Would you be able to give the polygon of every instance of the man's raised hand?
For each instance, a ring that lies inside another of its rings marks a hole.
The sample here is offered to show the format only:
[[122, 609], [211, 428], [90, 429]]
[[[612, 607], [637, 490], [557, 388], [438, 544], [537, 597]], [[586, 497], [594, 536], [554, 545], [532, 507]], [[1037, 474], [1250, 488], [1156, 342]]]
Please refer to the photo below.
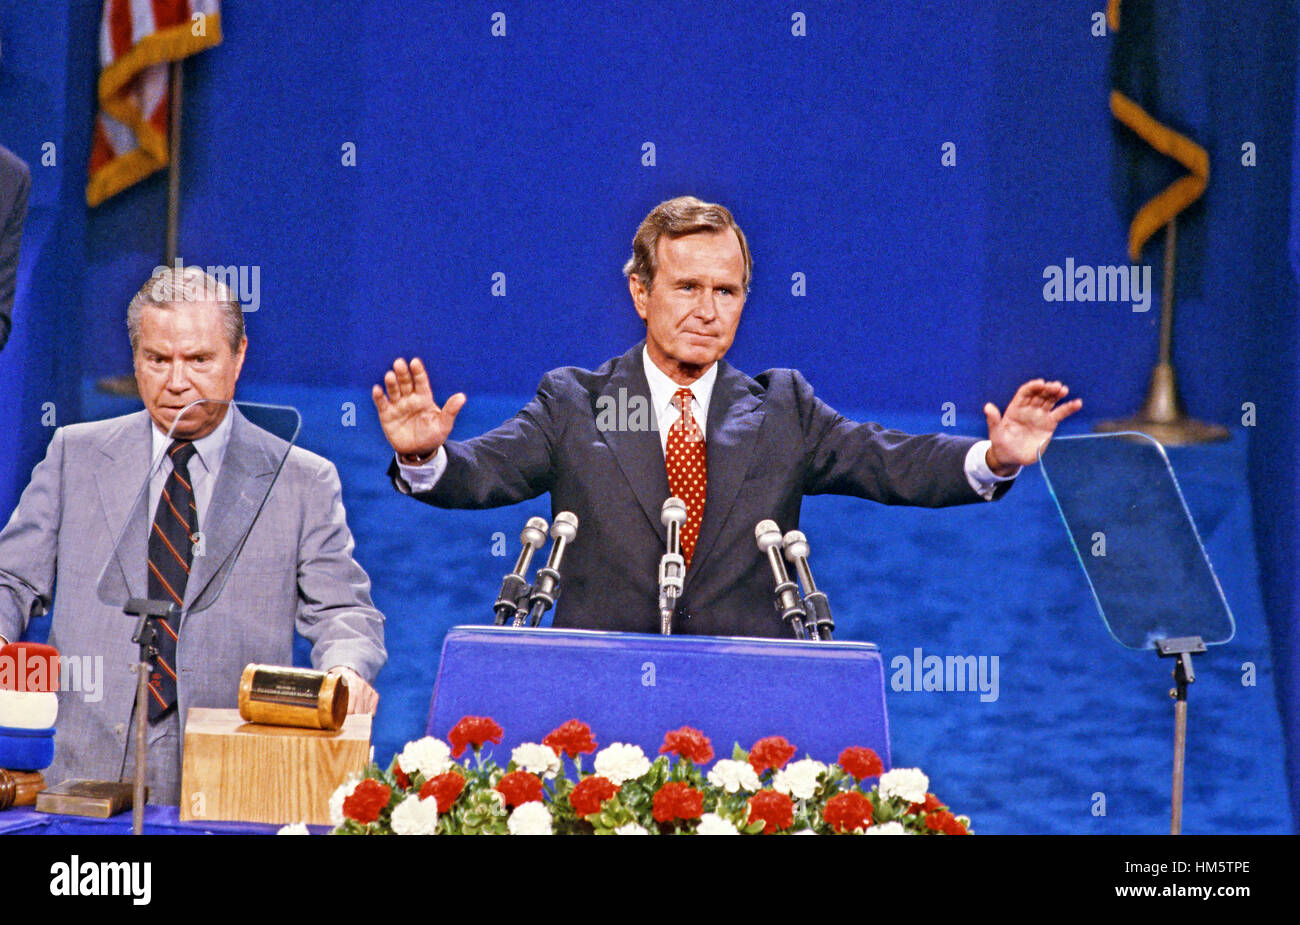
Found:
[[372, 389], [372, 397], [385, 435], [403, 463], [418, 464], [427, 461], [448, 439], [456, 417], [466, 400], [464, 393], [453, 394], [440, 409], [434, 400], [428, 375], [420, 359], [414, 358], [409, 365], [399, 357], [384, 377], [385, 389], [376, 384]]
[[1059, 403], [1068, 393], [1068, 388], [1059, 381], [1049, 382], [1038, 379], [1023, 383], [1002, 414], [990, 401], [984, 407], [991, 446], [985, 457], [989, 467], [997, 475], [1010, 475], [1018, 466], [1031, 465], [1037, 462], [1040, 450], [1050, 440], [1058, 423], [1082, 408], [1082, 399]]

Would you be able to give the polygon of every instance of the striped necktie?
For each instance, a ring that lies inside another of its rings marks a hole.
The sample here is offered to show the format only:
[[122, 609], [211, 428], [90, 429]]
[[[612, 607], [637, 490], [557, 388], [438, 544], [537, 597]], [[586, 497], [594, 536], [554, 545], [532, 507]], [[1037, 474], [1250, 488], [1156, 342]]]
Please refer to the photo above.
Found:
[[706, 447], [702, 432], [692, 413], [692, 392], [688, 387], [676, 390], [673, 400], [681, 415], [671, 426], [667, 440], [665, 459], [670, 493], [686, 503], [687, 519], [680, 532], [681, 551], [686, 567], [689, 569], [700, 530], [706, 498], [707, 472]]
[[[167, 449], [173, 468], [165, 483], [157, 507], [149, 541], [149, 598], [174, 604], [178, 610], [182, 607], [193, 554], [194, 536], [198, 530], [197, 512], [188, 465], [197, 450], [191, 441], [177, 440]], [[176, 689], [175, 655], [178, 638], [177, 629], [164, 617], [151, 617], [155, 627], [158, 653], [151, 663], [149, 687], [149, 719], [154, 722], [174, 706], [177, 698]]]

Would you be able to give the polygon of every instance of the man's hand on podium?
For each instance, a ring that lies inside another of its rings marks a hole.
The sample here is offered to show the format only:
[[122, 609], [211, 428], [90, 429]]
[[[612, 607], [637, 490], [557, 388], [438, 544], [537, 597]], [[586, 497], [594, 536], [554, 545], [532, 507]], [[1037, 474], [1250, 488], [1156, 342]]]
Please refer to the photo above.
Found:
[[373, 715], [376, 711], [379, 700], [379, 693], [369, 684], [353, 669], [345, 666], [336, 666], [330, 669], [327, 673], [342, 676], [347, 684], [349, 695], [348, 713], [367, 713]]
[[456, 417], [466, 400], [464, 393], [453, 394], [440, 409], [434, 400], [428, 375], [420, 359], [415, 357], [408, 366], [404, 359], [398, 358], [384, 377], [386, 391], [378, 385], [372, 386], [372, 397], [385, 435], [403, 463], [419, 466], [431, 458], [448, 438]]
[[1002, 414], [990, 401], [984, 407], [991, 446], [986, 454], [986, 462], [994, 475], [1003, 476], [1013, 475], [1017, 467], [1037, 463], [1040, 450], [1051, 439], [1058, 423], [1079, 410], [1083, 404], [1081, 399], [1056, 404], [1068, 394], [1068, 387], [1058, 381], [1050, 382], [1038, 379], [1023, 383]]

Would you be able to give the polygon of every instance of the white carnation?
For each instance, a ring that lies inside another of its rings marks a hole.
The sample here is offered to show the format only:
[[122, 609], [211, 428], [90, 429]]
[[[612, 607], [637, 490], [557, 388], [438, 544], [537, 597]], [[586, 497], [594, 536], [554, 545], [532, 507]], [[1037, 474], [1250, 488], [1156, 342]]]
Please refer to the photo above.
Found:
[[507, 822], [508, 830], [511, 835], [553, 835], [551, 814], [543, 803], [536, 801], [530, 801], [519, 806], [512, 812]]
[[898, 797], [909, 803], [921, 803], [925, 801], [929, 783], [928, 777], [918, 768], [902, 768], [888, 771], [879, 778], [878, 791], [882, 798]]
[[449, 770], [453, 763], [448, 745], [437, 738], [427, 736], [406, 744], [398, 758], [398, 763], [403, 772], [410, 776], [420, 772], [426, 780], [444, 773]]
[[359, 779], [346, 782], [338, 787], [332, 794], [329, 800], [329, 812], [332, 825], [336, 828], [344, 824], [343, 803], [352, 793], [360, 782]]
[[739, 835], [738, 831], [733, 823], [715, 813], [710, 812], [702, 814], [697, 831], [698, 835]]
[[755, 793], [762, 789], [762, 785], [757, 774], [748, 762], [728, 759], [723, 759], [716, 762], [714, 766], [708, 773], [707, 781], [731, 794], [742, 790]]
[[651, 765], [640, 746], [621, 743], [614, 743], [602, 750], [596, 755], [594, 763], [595, 773], [608, 779], [617, 786], [621, 786], [627, 781], [636, 779], [648, 772]]
[[826, 771], [826, 765], [812, 759], [805, 759], [791, 763], [775, 773], [773, 780], [773, 789], [802, 800], [811, 799], [815, 794], [818, 784], [818, 777]]
[[512, 751], [511, 760], [522, 770], [542, 776], [547, 780], [554, 780], [562, 768], [560, 759], [550, 747], [534, 743], [525, 743], [518, 746]]
[[299, 822], [297, 823], [283, 825], [277, 832], [276, 835], [311, 835], [305, 823]]
[[433, 797], [422, 799], [415, 796], [409, 796], [396, 806], [391, 812], [391, 827], [396, 835], [435, 835], [438, 818], [437, 800]]
[[649, 833], [646, 828], [635, 822], [630, 822], [615, 828], [613, 835], [648, 835]]
[[903, 825], [895, 820], [877, 825], [868, 827], [864, 832], [868, 835], [904, 835], [909, 834]]

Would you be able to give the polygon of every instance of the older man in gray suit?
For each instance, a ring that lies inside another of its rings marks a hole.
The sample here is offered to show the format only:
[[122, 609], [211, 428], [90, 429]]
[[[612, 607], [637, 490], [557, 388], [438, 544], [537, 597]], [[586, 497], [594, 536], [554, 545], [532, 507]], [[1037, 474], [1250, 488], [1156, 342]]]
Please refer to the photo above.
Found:
[[[128, 325], [144, 412], [58, 429], [0, 538], [0, 636], [15, 640], [30, 620], [56, 604], [49, 638], [63, 656], [103, 658], [103, 689], [61, 692], [55, 762], [46, 775], [54, 781], [70, 777], [117, 779], [131, 768], [135, 646], [130, 640], [134, 624], [121, 607], [128, 596], [170, 599], [181, 615], [177, 626], [159, 625], [161, 649], [149, 679], [149, 751], [151, 802], [178, 802], [180, 751], [186, 713], [192, 707], [235, 707], [240, 670], [249, 662], [290, 664], [295, 627], [312, 642], [312, 665], [346, 676], [353, 711], [374, 712], [378, 698], [370, 683], [385, 661], [382, 616], [371, 603], [368, 577], [355, 560], [335, 467], [325, 459], [273, 437], [223, 402], [232, 399], [247, 347], [240, 306], [221, 283], [194, 267], [162, 271], [143, 286], [128, 308]], [[216, 401], [181, 411], [200, 398]], [[149, 476], [149, 491], [136, 493]]]

